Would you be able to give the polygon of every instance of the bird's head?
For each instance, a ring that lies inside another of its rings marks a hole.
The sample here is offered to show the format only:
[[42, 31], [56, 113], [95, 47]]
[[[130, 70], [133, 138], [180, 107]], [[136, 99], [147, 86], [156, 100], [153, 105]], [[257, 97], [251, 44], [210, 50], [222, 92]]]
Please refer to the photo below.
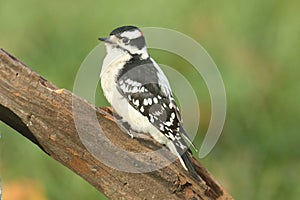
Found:
[[142, 57], [143, 58], [147, 58], [148, 56], [145, 40], [143, 33], [141, 30], [134, 26], [123, 26], [113, 30], [110, 34], [109, 37], [103, 38], [99, 38], [99, 40], [104, 42], [106, 46], [107, 52], [109, 55], [110, 51], [116, 50], [120, 50], [124, 52], [124, 53], [128, 53], [132, 55], [138, 55]]

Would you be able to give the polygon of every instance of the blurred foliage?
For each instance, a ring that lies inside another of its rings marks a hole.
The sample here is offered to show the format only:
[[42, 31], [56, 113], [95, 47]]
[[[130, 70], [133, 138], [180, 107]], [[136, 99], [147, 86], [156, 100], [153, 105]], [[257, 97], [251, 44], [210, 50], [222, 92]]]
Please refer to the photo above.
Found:
[[[299, 116], [300, 112], [299, 99], [300, 94], [299, 69], [300, 36], [299, 13], [300, 2], [296, 0], [281, 1], [277, 0], [229, 1], [170, 1], [98, 1], [94, 0], [80, 1], [44, 1], [32, 0], [22, 1], [12, 0], [8, 1], [0, 0], [0, 47], [12, 53], [44, 77], [60, 87], [71, 90], [77, 70], [85, 57], [98, 43], [97, 38], [108, 34], [113, 28], [123, 25], [132, 24], [141, 27], [163, 27], [177, 30], [190, 36], [204, 46], [216, 63], [224, 79], [228, 101], [227, 118], [223, 133], [218, 143], [212, 152], [201, 161], [228, 190], [237, 199], [300, 199], [300, 183]], [[0, 124], [1, 140], [1, 158], [0, 167], [3, 186], [17, 181], [30, 180], [41, 187], [46, 199], [103, 199], [104, 197], [82, 179], [43, 153], [35, 146], [1, 122]], [[185, 61], [164, 52], [150, 51], [154, 58], [162, 63], [166, 63], [180, 71], [193, 83], [200, 81], [193, 71], [185, 70]], [[201, 110], [200, 130], [195, 143], [199, 146], [209, 122], [210, 116], [210, 106], [209, 95], [203, 82], [203, 89], [197, 93]], [[98, 105], [103, 105], [106, 101], [100, 101]]]

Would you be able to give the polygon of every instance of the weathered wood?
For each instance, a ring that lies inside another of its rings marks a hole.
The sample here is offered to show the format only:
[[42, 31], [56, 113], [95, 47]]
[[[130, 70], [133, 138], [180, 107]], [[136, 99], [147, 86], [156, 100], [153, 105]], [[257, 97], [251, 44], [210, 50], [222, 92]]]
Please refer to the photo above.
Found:
[[[19, 60], [0, 48], [0, 119], [14, 129], [37, 145], [47, 154], [75, 172], [86, 180], [101, 192], [111, 199], [229, 199], [233, 199], [226, 191], [196, 159], [192, 159], [194, 164], [203, 181], [197, 181], [191, 178], [187, 172], [182, 168], [178, 160], [170, 165], [161, 169], [152, 172], [142, 173], [130, 173], [117, 170], [106, 165], [100, 160], [95, 158], [85, 147], [79, 137], [74, 121], [74, 113], [72, 110], [72, 105], [76, 106], [80, 114], [79, 119], [82, 123], [83, 129], [87, 131], [89, 135], [95, 137], [99, 134], [97, 128], [99, 125], [94, 124], [89, 113], [91, 111], [96, 113], [99, 123], [105, 135], [113, 144], [122, 148], [122, 149], [134, 152], [150, 152], [160, 147], [160, 145], [154, 142], [139, 139], [132, 139], [122, 132], [110, 117], [106, 109], [100, 109], [95, 107], [79, 97], [64, 89], [59, 89], [54, 85], [36, 73], [31, 70]], [[164, 162], [166, 156], [173, 156], [167, 151], [162, 155], [158, 155], [157, 160], [152, 162]], [[143, 161], [144, 157], [129, 157], [125, 159], [132, 159], [138, 162]], [[104, 145], [100, 140], [99, 145]]]

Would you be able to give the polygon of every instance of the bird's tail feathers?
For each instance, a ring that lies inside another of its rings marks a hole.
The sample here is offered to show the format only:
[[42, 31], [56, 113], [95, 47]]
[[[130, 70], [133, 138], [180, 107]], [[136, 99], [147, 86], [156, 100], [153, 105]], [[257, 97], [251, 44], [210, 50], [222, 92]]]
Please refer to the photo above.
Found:
[[181, 129], [181, 135], [190, 146], [192, 146], [195, 151], [198, 152], [198, 151], [192, 141], [192, 140], [186, 132], [182, 126]]
[[[180, 162], [184, 169], [190, 173], [196, 180], [200, 180], [199, 176], [194, 167], [191, 160], [191, 155], [187, 148], [184, 150], [179, 147], [178, 147], [171, 142], [167, 144], [167, 145], [173, 154], [174, 153], [179, 158]], [[182, 142], [184, 142], [183, 140]]]
[[181, 163], [188, 172], [189, 170], [189, 172], [194, 178], [198, 180], [200, 179], [198, 174], [195, 169], [190, 158], [190, 156], [188, 152], [184, 152], [180, 157], [180, 161]]

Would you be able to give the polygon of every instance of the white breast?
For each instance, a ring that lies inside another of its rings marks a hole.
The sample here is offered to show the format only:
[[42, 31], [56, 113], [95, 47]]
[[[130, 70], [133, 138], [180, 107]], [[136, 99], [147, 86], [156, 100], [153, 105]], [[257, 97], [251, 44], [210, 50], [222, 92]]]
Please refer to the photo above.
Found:
[[128, 123], [134, 131], [138, 132], [149, 133], [159, 142], [163, 144], [167, 144], [168, 140], [160, 131], [149, 122], [148, 118], [144, 116], [138, 111], [128, 103], [127, 99], [122, 96], [119, 92], [116, 85], [116, 79], [120, 69], [123, 67], [125, 62], [130, 59], [130, 55], [124, 54], [119, 56], [119, 59], [115, 60], [111, 60], [112, 56], [106, 56], [105, 60], [104, 60], [100, 76], [101, 78], [101, 84], [103, 91], [104, 95], [115, 111], [119, 115], [123, 118], [123, 121]]

